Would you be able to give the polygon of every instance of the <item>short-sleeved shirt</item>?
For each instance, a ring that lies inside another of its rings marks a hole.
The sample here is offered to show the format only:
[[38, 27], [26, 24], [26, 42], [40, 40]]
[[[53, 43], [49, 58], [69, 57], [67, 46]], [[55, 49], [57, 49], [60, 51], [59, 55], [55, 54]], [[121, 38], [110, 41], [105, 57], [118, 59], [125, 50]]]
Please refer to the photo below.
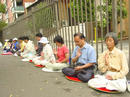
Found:
[[57, 53], [58, 61], [60, 62], [66, 58], [66, 56], [65, 55], [69, 53], [69, 49], [65, 46], [63, 46], [58, 48], [57, 49]]
[[[87, 64], [90, 63], [96, 63], [96, 53], [93, 47], [90, 45], [86, 43], [85, 44], [83, 47], [83, 48], [80, 49], [81, 53], [81, 56], [78, 58], [77, 63]], [[80, 47], [78, 46], [76, 46], [73, 52], [72, 57], [72, 58], [76, 57], [77, 52]]]

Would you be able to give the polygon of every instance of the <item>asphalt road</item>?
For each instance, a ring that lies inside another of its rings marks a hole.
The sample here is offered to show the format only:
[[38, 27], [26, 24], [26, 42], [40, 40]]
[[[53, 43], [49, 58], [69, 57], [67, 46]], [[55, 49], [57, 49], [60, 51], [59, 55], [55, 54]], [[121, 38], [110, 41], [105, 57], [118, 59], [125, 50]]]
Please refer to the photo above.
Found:
[[127, 92], [119, 94], [108, 94], [96, 91], [88, 87], [86, 83], [73, 82], [66, 79], [62, 73], [52, 73], [44, 72], [39, 68], [34, 67], [34, 65], [30, 63], [26, 62], [22, 62], [19, 57], [11, 56], [4, 56], [0, 55], [0, 97], [130, 97], [130, 93]]

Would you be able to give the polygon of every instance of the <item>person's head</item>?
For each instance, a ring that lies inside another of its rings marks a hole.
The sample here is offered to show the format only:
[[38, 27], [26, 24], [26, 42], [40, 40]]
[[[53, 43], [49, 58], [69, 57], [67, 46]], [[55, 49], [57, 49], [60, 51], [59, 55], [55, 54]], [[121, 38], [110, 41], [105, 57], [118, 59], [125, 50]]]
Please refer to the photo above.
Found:
[[41, 33], [37, 33], [36, 36], [36, 40], [39, 41], [40, 41], [41, 37], [42, 39], [42, 34]]
[[106, 44], [108, 49], [111, 50], [118, 44], [118, 39], [116, 33], [112, 32], [110, 32], [106, 34], [105, 39]]
[[17, 42], [18, 39], [17, 38], [13, 38], [13, 41], [14, 43]]
[[12, 39], [8, 39], [10, 40], [7, 42], [12, 43]]
[[77, 46], [82, 47], [85, 43], [85, 36], [81, 33], [75, 33], [74, 36], [74, 41]]
[[29, 37], [27, 36], [24, 37], [24, 42], [27, 43], [29, 41]]
[[42, 37], [39, 42], [43, 44], [43, 46], [49, 43], [49, 42], [46, 37]]
[[62, 46], [60, 45], [64, 44], [64, 41], [62, 37], [58, 35], [54, 38], [53, 42], [54, 40], [54, 44], [55, 42], [57, 46]]
[[8, 42], [9, 40], [10, 39], [5, 39], [5, 42]]
[[24, 37], [19, 37], [18, 40], [21, 44], [22, 43], [24, 39], [22, 38]]

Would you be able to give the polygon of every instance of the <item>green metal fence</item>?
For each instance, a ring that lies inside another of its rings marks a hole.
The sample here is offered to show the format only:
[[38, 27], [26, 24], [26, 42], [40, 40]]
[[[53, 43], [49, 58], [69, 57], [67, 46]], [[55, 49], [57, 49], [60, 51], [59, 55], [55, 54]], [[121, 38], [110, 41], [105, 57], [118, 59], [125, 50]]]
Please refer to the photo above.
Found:
[[64, 39], [65, 43], [68, 47], [70, 51], [70, 55], [71, 54], [73, 49], [74, 49], [75, 45], [73, 41], [73, 35], [78, 32], [83, 33], [86, 37], [86, 41], [92, 45], [96, 49], [97, 55], [97, 59], [99, 54], [103, 52], [106, 48], [104, 44], [104, 38], [105, 34], [113, 31], [114, 32], [118, 34], [119, 38], [120, 41], [118, 46], [119, 48], [125, 50], [127, 55], [128, 53], [128, 42], [124, 44], [124, 41], [122, 41], [124, 34], [124, 32], [128, 32], [123, 30], [123, 25], [126, 24], [122, 22], [128, 17], [128, 14], [126, 4], [127, 4], [126, 0], [44, 0], [44, 2], [42, 2], [38, 5], [32, 8], [32, 10], [30, 11], [25, 15], [21, 17], [13, 23], [8, 25], [8, 26], [3, 29], [3, 39], [17, 37], [24, 35], [28, 35], [31, 39], [35, 40], [34, 38], [36, 33], [41, 32], [44, 36], [48, 37], [49, 40], [52, 46], [55, 47], [55, 45], [53, 42], [54, 37], [58, 34], [62, 36]]

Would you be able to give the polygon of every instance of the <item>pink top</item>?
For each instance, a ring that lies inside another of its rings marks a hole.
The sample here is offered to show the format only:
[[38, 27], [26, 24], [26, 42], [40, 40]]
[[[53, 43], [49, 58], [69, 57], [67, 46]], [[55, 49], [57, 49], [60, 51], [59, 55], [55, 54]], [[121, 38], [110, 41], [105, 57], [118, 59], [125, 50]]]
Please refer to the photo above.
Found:
[[57, 52], [58, 61], [60, 62], [65, 59], [66, 52], [68, 55], [69, 51], [68, 48], [65, 46], [61, 46], [63, 47], [58, 47]]

